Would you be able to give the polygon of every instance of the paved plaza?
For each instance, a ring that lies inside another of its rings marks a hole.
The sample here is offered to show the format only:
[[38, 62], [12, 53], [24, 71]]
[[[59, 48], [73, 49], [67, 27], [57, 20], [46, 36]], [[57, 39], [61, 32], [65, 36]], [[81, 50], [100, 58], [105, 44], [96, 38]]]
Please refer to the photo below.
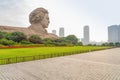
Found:
[[120, 80], [120, 48], [113, 48], [115, 49], [111, 49], [105, 50], [92, 52], [81, 54], [74, 55], [61, 57], [46, 59], [33, 61], [27, 62], [18, 63], [14, 64], [4, 65], [0, 65], [0, 80]]

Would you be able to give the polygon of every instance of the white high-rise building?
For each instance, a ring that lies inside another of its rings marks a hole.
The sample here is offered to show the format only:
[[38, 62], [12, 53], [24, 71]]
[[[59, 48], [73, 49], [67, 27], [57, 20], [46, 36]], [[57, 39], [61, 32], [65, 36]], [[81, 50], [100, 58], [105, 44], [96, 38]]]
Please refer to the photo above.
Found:
[[64, 37], [64, 28], [62, 26], [59, 30], [59, 37]]
[[52, 30], [52, 33], [56, 35], [56, 30]]
[[89, 33], [89, 26], [84, 26], [84, 30], [83, 28], [84, 32], [84, 38], [82, 40], [83, 45], [88, 45], [90, 40]]
[[120, 25], [111, 25], [113, 26], [109, 26], [108, 29], [108, 42], [114, 42], [112, 43], [120, 42]]

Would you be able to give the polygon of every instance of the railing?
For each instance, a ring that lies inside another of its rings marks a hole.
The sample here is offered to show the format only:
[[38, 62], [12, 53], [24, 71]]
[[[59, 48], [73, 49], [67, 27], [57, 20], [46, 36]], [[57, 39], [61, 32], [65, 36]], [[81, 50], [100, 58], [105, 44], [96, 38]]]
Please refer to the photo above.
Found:
[[[18, 57], [8, 58], [0, 59], [0, 65], [7, 64], [16, 63], [28, 61], [37, 60], [43, 59], [56, 57], [70, 55], [77, 54], [86, 52], [97, 51], [95, 50], [87, 50], [83, 51], [77, 51], [73, 52], [69, 53], [71, 52], [67, 53], [68, 52], [60, 53], [46, 54], [42, 55], [28, 56]], [[100, 48], [100, 50], [101, 50], [101, 49]]]
[[[42, 55], [28, 56], [18, 57], [8, 58], [0, 59], [0, 65], [7, 64], [16, 63], [28, 61], [37, 60], [49, 58], [57, 57], [62, 56], [71, 55], [79, 53], [82, 53], [80, 52], [73, 52], [69, 53], [60, 53], [48, 54]], [[89, 52], [87, 51], [81, 51], [84, 52]]]

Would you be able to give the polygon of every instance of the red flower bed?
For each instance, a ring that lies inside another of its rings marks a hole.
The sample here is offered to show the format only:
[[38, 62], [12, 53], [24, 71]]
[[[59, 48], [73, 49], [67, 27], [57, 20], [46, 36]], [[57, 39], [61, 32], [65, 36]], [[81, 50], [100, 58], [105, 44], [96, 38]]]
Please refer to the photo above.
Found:
[[29, 48], [38, 47], [36, 46], [0, 46], [0, 48], [4, 49], [11, 48]]

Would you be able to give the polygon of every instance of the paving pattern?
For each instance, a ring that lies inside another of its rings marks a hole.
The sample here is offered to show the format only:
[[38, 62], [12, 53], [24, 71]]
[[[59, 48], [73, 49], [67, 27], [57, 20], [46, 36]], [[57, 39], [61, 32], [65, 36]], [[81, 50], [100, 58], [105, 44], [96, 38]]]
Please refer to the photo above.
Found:
[[39, 60], [27, 62], [19, 63], [15, 64], [3, 65], [0, 66], [0, 80], [120, 80], [120, 48], [117, 48], [113, 49], [105, 50], [101, 51], [89, 52], [89, 53], [73, 55], [69, 56], [53, 58], [49, 59]]

